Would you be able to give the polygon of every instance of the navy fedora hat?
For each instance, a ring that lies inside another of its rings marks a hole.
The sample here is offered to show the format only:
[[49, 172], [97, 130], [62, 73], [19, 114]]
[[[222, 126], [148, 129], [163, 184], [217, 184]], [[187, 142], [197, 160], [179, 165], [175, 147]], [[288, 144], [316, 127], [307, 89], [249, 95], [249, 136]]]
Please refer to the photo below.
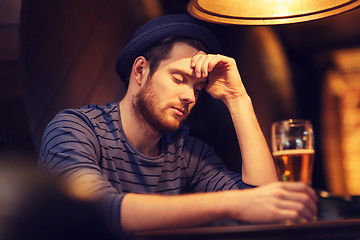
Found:
[[165, 15], [151, 20], [139, 28], [132, 36], [129, 43], [124, 47], [117, 59], [116, 64], [116, 71], [127, 87], [128, 83], [128, 79], [126, 79], [128, 72], [132, 66], [135, 59], [155, 44], [169, 37], [179, 37], [192, 38], [201, 41], [209, 52], [217, 54], [221, 52], [221, 46], [218, 40], [212, 32], [205, 27], [201, 25], [199, 21], [189, 15], [183, 14], [173, 14], [171, 15]]

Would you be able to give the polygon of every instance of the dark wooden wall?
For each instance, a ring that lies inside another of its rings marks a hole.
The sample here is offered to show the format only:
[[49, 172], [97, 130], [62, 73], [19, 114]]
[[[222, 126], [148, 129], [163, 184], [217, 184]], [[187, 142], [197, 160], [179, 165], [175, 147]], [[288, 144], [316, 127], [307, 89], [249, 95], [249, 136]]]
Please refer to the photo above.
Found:
[[[67, 108], [75, 108], [92, 103], [103, 104], [107, 102], [119, 100], [124, 93], [124, 88], [115, 71], [114, 64], [116, 57], [127, 42], [136, 27], [149, 17], [145, 14], [136, 14], [135, 6], [128, 1], [110, 0], [38, 0], [36, 1], [23, 1], [21, 12], [20, 37], [21, 61], [21, 69], [24, 99], [26, 106], [29, 124], [36, 150], [39, 148], [43, 130], [46, 125], [58, 111]], [[141, 11], [140, 4], [137, 9]]]

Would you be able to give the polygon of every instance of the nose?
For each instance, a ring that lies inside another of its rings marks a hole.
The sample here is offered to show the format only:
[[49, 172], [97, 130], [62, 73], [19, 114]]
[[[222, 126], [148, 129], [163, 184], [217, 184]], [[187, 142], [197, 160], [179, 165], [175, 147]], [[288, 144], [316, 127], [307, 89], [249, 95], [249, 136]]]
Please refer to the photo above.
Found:
[[196, 100], [196, 99], [195, 95], [194, 90], [191, 86], [185, 85], [184, 84], [180, 95], [180, 100], [185, 103], [190, 104], [195, 102]]

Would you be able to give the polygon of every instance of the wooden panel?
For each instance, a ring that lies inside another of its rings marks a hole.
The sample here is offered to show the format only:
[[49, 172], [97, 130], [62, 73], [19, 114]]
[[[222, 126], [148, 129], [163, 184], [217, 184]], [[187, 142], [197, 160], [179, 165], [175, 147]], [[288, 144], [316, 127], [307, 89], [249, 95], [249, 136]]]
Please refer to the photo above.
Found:
[[[10, 98], [21, 98], [22, 95], [21, 90], [20, 71], [20, 67], [18, 62], [4, 62], [0, 64], [0, 101]], [[4, 117], [3, 112], [0, 117]]]
[[17, 25], [19, 22], [20, 16], [20, 12], [21, 0], [1, 0], [0, 3], [0, 25]]
[[19, 60], [19, 26], [17, 25], [0, 25], [0, 62], [17, 61]]
[[[18, 154], [23, 153], [29, 156], [34, 156], [34, 151], [31, 136], [29, 132], [27, 118], [24, 103], [22, 97], [22, 89], [20, 77], [19, 48], [19, 25], [18, 27], [20, 8], [20, 1], [15, 0], [11, 1], [1, 1], [0, 20], [0, 107], [1, 111], [0, 116], [0, 155], [13, 152]], [[4, 159], [0, 159], [1, 163]]]

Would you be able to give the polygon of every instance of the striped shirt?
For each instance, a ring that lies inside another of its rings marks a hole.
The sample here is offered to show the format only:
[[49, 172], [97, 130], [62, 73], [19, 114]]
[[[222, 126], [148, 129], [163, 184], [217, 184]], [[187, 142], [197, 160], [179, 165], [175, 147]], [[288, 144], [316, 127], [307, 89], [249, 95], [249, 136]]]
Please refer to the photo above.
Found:
[[94, 176], [92, 188], [99, 196], [107, 218], [113, 226], [117, 227], [121, 226], [120, 220], [121, 202], [125, 193], [154, 193], [171, 195], [195, 192], [205, 192], [247, 188], [252, 186], [243, 183], [240, 174], [229, 171], [212, 149], [205, 143], [189, 135], [188, 127], [181, 126], [177, 131], [165, 134], [161, 140], [161, 153], [156, 157], [145, 156], [136, 150], [127, 139], [121, 124], [119, 102], [109, 103], [105, 106], [91, 105], [78, 109], [71, 109], [60, 112], [48, 125], [45, 130], [42, 143], [39, 164], [40, 168], [56, 176], [60, 176], [65, 179], [74, 179], [80, 176]]

